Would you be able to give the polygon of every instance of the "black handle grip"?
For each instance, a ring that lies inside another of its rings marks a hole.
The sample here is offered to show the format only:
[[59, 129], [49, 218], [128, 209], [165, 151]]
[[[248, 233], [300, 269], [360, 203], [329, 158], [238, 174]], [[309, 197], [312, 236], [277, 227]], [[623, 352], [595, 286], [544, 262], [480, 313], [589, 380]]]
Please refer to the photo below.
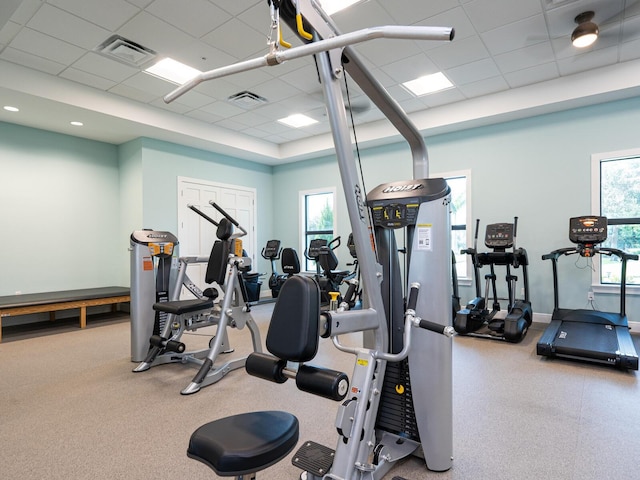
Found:
[[217, 227], [220, 224], [214, 220], [203, 212], [197, 208], [193, 205], [188, 205], [189, 210], [190, 209]]
[[209, 203], [217, 210], [234, 225], [239, 228], [239, 223], [232, 217], [214, 201], [210, 201]]
[[419, 323], [419, 327], [430, 331], [444, 335], [446, 335], [446, 330], [447, 326], [443, 325], [437, 323], [422, 319]]
[[412, 285], [410, 290], [409, 297], [407, 304], [407, 309], [414, 310], [415, 312], [415, 306], [416, 308], [418, 294], [419, 290], [419, 286], [416, 286]]

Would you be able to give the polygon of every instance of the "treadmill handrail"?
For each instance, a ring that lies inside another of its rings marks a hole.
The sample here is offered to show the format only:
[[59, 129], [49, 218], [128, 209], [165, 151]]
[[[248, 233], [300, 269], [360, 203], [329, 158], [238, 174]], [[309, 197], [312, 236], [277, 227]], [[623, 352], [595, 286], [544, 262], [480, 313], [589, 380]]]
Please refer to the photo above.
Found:
[[[620, 302], [620, 316], [626, 316], [626, 273], [628, 260], [639, 260], [638, 254], [629, 254], [619, 249], [607, 247], [594, 248], [594, 254], [609, 255], [614, 255], [621, 259]], [[555, 250], [542, 256], [542, 260], [552, 260], [554, 291], [554, 310], [558, 310], [559, 304], [557, 270], [557, 261], [560, 256], [566, 255], [570, 255], [579, 253], [579, 246], [574, 247], [568, 247]]]

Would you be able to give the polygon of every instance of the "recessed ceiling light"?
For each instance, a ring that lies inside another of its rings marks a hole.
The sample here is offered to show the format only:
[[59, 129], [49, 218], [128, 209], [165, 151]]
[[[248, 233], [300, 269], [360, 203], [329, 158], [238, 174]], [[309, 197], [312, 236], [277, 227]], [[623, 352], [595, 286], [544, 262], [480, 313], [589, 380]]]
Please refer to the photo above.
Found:
[[285, 124], [292, 127], [298, 128], [318, 123], [318, 121], [311, 118], [305, 115], [301, 114], [294, 114], [287, 117], [278, 120], [278, 122]]
[[78, 121], [71, 121], [70, 124], [74, 126], [83, 126], [84, 124], [82, 122]]
[[453, 85], [442, 72], [439, 72], [434, 74], [428, 75], [401, 84], [412, 93], [417, 96], [421, 96], [443, 90], [453, 87]]
[[12, 106], [7, 105], [3, 107], [4, 109], [5, 110], [11, 112], [18, 112], [19, 110], [19, 108]]
[[331, 15], [348, 7], [356, 3], [358, 3], [363, 0], [320, 0], [320, 3], [324, 11], [329, 15]]
[[145, 72], [176, 84], [182, 84], [186, 82], [202, 72], [196, 69], [175, 60], [167, 57], [145, 70]]

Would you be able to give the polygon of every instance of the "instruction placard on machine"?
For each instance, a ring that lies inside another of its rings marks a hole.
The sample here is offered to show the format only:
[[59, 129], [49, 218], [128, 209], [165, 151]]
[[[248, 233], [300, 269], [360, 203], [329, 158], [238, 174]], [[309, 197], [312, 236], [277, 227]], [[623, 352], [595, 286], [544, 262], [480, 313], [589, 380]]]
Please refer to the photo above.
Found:
[[417, 250], [432, 250], [432, 224], [421, 224], [416, 226], [417, 246]]

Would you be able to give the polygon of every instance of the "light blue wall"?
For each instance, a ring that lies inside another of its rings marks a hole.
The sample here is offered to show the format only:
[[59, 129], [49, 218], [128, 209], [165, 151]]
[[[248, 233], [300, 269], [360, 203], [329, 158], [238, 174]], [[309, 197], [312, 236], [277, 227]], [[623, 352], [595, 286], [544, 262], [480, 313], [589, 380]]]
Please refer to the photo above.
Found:
[[[557, 248], [568, 246], [568, 218], [591, 213], [590, 154], [639, 147], [640, 98], [625, 100], [427, 138], [431, 175], [458, 170], [470, 170], [472, 175], [471, 200], [473, 218], [481, 218], [481, 234], [486, 224], [519, 218], [518, 245], [527, 249], [531, 265], [529, 274], [534, 312], [552, 313], [552, 289], [551, 264], [541, 260], [541, 255]], [[274, 167], [274, 203], [281, 213], [275, 220], [275, 230], [284, 242], [296, 245], [299, 231], [298, 191], [336, 185], [341, 192], [336, 160], [329, 156], [297, 164]], [[411, 178], [412, 170], [409, 149], [403, 143], [361, 151], [366, 190], [370, 190], [380, 183]], [[561, 304], [573, 308], [584, 307], [591, 282], [590, 270], [575, 268], [575, 257], [560, 264]], [[343, 199], [338, 204], [338, 234], [347, 236], [350, 230]], [[599, 308], [617, 310], [617, 295], [596, 294]], [[631, 320], [640, 321], [639, 300], [630, 297], [628, 311]], [[473, 295], [471, 287], [462, 287], [463, 301]], [[342, 262], [348, 259], [345, 249], [339, 256]]]
[[[227, 184], [248, 187], [256, 189], [256, 211], [257, 247], [261, 248], [273, 234], [272, 226], [274, 217], [272, 179], [272, 168], [261, 164], [170, 143], [148, 139], [142, 139], [143, 224], [137, 228], [148, 228], [177, 232], [177, 177], [187, 177]], [[259, 255], [259, 250], [255, 252], [258, 262], [255, 271], [265, 272], [270, 271], [270, 266]]]
[[105, 286], [119, 284], [121, 279], [120, 260], [125, 254], [114, 241], [114, 232], [119, 232], [119, 215], [120, 203], [118, 181], [119, 176], [117, 146], [0, 122], [0, 230], [2, 234], [0, 253], [0, 295]]

